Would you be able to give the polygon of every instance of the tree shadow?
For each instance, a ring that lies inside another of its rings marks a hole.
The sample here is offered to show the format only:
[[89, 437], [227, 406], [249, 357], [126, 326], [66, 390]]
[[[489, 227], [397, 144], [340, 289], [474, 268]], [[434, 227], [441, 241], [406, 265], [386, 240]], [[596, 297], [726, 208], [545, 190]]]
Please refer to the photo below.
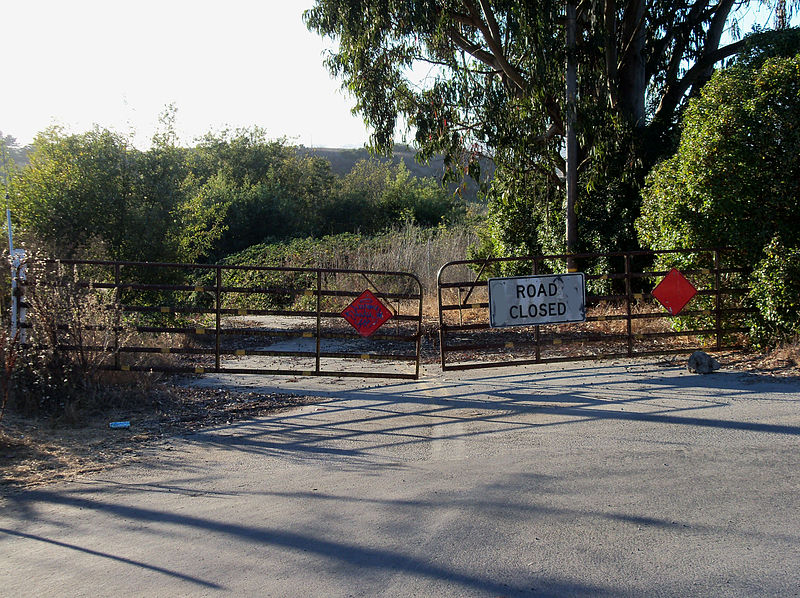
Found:
[[[582, 582], [567, 575], [558, 577], [533, 573], [521, 564], [507, 571], [504, 581], [466, 567], [446, 564], [435, 553], [420, 555], [393, 546], [377, 547], [346, 537], [332, 539], [321, 530], [306, 528], [297, 531], [283, 527], [256, 526], [188, 514], [183, 507], [179, 512], [120, 503], [117, 496], [120, 491], [134, 495], [140, 492], [138, 485], [108, 483], [98, 487], [78, 487], [59, 490], [30, 490], [14, 495], [11, 513], [24, 503], [24, 513], [45, 505], [65, 507], [76, 511], [109, 515], [120, 521], [136, 521], [136, 532], [178, 537], [187, 530], [202, 531], [208, 542], [234, 543], [306, 554], [333, 564], [347, 575], [402, 575], [406, 577], [444, 583], [449, 587], [463, 588], [467, 595], [524, 596], [609, 596], [632, 595], [630, 589]], [[757, 531], [656, 516], [632, 510], [626, 512], [610, 505], [604, 509], [599, 506], [570, 506], [570, 495], [562, 496], [564, 504], [556, 505], [548, 495], [558, 491], [562, 478], [517, 472], [501, 481], [484, 484], [474, 495], [463, 493], [437, 495], [430, 492], [412, 499], [366, 497], [339, 493], [268, 490], [257, 493], [266, 501], [284, 500], [308, 502], [310, 510], [323, 503], [337, 505], [349, 503], [371, 508], [403, 510], [406, 516], [416, 513], [443, 513], [454, 509], [480, 520], [487, 516], [504, 519], [536, 521], [545, 518], [566, 522], [578, 529], [583, 521], [604, 520], [625, 528], [655, 528], [671, 535], [675, 541], [696, 539], [698, 534], [719, 539], [726, 536], [749, 545], [754, 540], [775, 540], [795, 547], [800, 539], [791, 533], [776, 535]], [[160, 574], [207, 589], [225, 589], [221, 580], [205, 579], [165, 567], [48, 537], [43, 534], [0, 527], [0, 537], [43, 543], [70, 552], [74, 551]], [[183, 482], [172, 480], [155, 488], [156, 493], [166, 488], [184, 488]], [[389, 526], [383, 530], [389, 536], [402, 537], [407, 530]]]
[[48, 544], [58, 547], [110, 560], [148, 570], [210, 589], [225, 589], [218, 584], [162, 567], [96, 550], [37, 535], [4, 528], [0, 528], [0, 534]]
[[[442, 581], [451, 586], [461, 586], [469, 591], [505, 596], [609, 596], [618, 594], [612, 589], [568, 579], [558, 579], [542, 576], [535, 578], [535, 586], [506, 583], [488, 578], [479, 574], [436, 563], [434, 558], [420, 557], [402, 553], [396, 550], [362, 546], [353, 541], [328, 539], [309, 533], [300, 533], [284, 529], [244, 525], [160, 510], [126, 505], [49, 490], [31, 490], [15, 495], [15, 502], [57, 505], [109, 514], [121, 520], [134, 520], [141, 524], [155, 524], [197, 529], [210, 534], [231, 538], [237, 542], [312, 554], [341, 564], [353, 572], [377, 571], [390, 574], [397, 573], [414, 577]], [[219, 584], [158, 566], [30, 533], [0, 527], [0, 534], [21, 539], [45, 543], [67, 550], [80, 552], [159, 573], [206, 588], [223, 589]]]
[[[633, 421], [700, 428], [737, 430], [758, 434], [800, 435], [800, 426], [750, 421], [723, 417], [731, 402], [762, 399], [761, 392], [780, 392], [773, 399], [796, 403], [800, 390], [791, 384], [774, 391], [773, 381], [759, 378], [747, 387], [739, 374], [688, 376], [643, 368], [631, 379], [615, 379], [619, 368], [603, 367], [544, 372], [540, 375], [515, 372], [468, 378], [380, 384], [370, 388], [331, 390], [325, 404], [206, 430], [186, 437], [186, 442], [206, 448], [245, 452], [287, 460], [334, 462], [365, 475], [410, 467], [397, 455], [399, 447], [497, 435], [513, 431], [532, 431], [596, 420]], [[516, 579], [529, 578], [529, 583], [506, 584], [487, 575], [437, 562], [435, 556], [417, 556], [396, 548], [367, 546], [348, 538], [330, 538], [312, 530], [296, 531], [279, 527], [255, 526], [151, 508], [120, 504], [118, 494], [138, 495], [144, 492], [197, 495], [197, 487], [210, 487], [213, 479], [196, 474], [154, 484], [90, 483], [67, 488], [22, 491], [9, 496], [5, 516], [40, 527], [39, 505], [53, 505], [112, 515], [119, 519], [178, 530], [195, 529], [242, 543], [308, 553], [354, 571], [392, 573], [446, 582], [470, 592], [507, 596], [619, 596], [619, 588], [586, 584], [574, 579], [530, 574], [520, 570]], [[352, 503], [418, 511], [462, 507], [523, 517], [595, 518], [674, 531], [691, 524], [634, 512], [556, 506], [543, 500], [513, 502], [506, 493], [487, 499], [422, 496], [412, 499], [379, 499], [318, 492], [285, 492], [270, 490], [256, 493], [265, 498], [318, 502]], [[9, 528], [0, 529], [8, 538], [46, 543], [64, 550], [75, 551], [156, 572], [209, 589], [221, 588], [215, 582], [43, 535]], [[505, 481], [509, 487], [534, 485], [537, 497], [553, 491], [553, 478], [522, 478], [518, 476]], [[753, 536], [761, 533], [708, 527], [699, 531]], [[203, 495], [222, 501], [243, 493], [223, 490]], [[799, 539], [788, 532], [779, 540], [796, 545]], [[160, 528], [149, 533], [166, 534]]]

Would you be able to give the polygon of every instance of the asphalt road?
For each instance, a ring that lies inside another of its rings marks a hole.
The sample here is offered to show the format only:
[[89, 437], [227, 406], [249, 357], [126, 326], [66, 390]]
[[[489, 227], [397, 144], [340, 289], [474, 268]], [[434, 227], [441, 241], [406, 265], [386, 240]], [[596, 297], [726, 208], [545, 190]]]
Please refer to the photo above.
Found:
[[204, 431], [160, 447], [142, 464], [72, 482], [4, 495], [0, 515], [0, 596], [326, 596], [800, 596], [800, 384], [724, 370], [708, 376], [689, 374], [682, 366], [650, 360], [483, 370], [443, 376], [434, 369], [420, 382], [205, 377], [204, 383], [260, 386], [327, 396], [323, 403], [269, 417]]

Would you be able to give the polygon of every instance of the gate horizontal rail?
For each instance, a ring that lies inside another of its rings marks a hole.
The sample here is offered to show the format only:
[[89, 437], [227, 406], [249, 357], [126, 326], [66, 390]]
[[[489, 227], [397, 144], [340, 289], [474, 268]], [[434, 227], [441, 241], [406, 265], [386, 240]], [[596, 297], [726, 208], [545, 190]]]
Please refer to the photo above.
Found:
[[[747, 331], [743, 318], [754, 311], [741, 301], [748, 290], [742, 281], [747, 270], [730, 263], [736, 257], [730, 249], [703, 249], [567, 254], [452, 261], [441, 267], [438, 274], [440, 357], [443, 371], [541, 363], [689, 353], [710, 343], [716, 349], [741, 347], [741, 334]], [[548, 324], [508, 328], [492, 328], [489, 321], [488, 278], [501, 276], [540, 275], [564, 272], [569, 257], [586, 267], [586, 320], [578, 323]], [[651, 292], [657, 281], [669, 273], [673, 264], [685, 266], [679, 269], [694, 285], [698, 292], [685, 312], [674, 318], [657, 303]]]
[[[19, 280], [22, 293], [21, 307], [32, 309], [31, 318], [36, 316], [36, 296], [42, 286], [63, 293], [105, 294], [102, 308], [115, 321], [93, 322], [87, 314], [78, 321], [56, 321], [52, 331], [59, 336], [58, 349], [67, 352], [91, 352], [100, 362], [100, 369], [200, 373], [234, 373], [415, 379], [419, 377], [422, 319], [422, 285], [415, 275], [403, 272], [372, 270], [197, 264], [64, 259], [44, 262], [37, 277], [29, 267], [26, 280]], [[348, 324], [341, 313], [366, 290], [370, 290], [392, 316], [378, 331], [366, 338]], [[82, 331], [83, 343], [70, 342], [77, 326]], [[159, 356], [143, 363], [141, 356]], [[19, 323], [23, 329], [32, 327], [32, 323]]]

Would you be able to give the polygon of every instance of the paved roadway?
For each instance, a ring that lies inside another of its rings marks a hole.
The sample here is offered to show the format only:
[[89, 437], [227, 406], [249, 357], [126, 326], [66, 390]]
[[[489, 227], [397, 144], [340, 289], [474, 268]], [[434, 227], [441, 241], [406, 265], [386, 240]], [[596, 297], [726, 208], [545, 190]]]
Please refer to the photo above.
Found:
[[205, 378], [205, 383], [258, 385], [325, 395], [327, 402], [274, 416], [204, 431], [160, 447], [144, 464], [5, 496], [0, 514], [0, 596], [328, 596], [800, 596], [800, 385], [726, 370], [707, 376], [691, 375], [681, 367], [652, 360], [485, 370], [443, 376], [434, 369], [420, 382], [331, 381], [311, 379]]

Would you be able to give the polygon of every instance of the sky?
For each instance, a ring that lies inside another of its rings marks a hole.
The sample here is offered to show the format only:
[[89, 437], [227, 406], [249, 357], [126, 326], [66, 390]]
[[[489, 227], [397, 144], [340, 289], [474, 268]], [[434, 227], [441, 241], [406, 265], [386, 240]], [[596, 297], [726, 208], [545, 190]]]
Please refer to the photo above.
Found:
[[[116, 0], [0, 0], [0, 36], [3, 52], [0, 92], [0, 132], [14, 136], [22, 146], [31, 142], [36, 133], [53, 124], [63, 125], [68, 132], [81, 133], [98, 124], [130, 137], [136, 146], [146, 150], [158, 125], [158, 117], [170, 103], [177, 108], [176, 123], [181, 142], [188, 144], [207, 132], [256, 125], [265, 129], [269, 138], [287, 137], [292, 143], [316, 147], [361, 147], [369, 137], [361, 118], [350, 113], [355, 100], [340, 89], [340, 83], [332, 79], [323, 64], [323, 54], [332, 44], [307, 30], [302, 21], [302, 12], [313, 5], [313, 0], [138, 0], [129, 3]], [[769, 22], [770, 14], [763, 14], [755, 22]]]
[[323, 53], [332, 43], [308, 31], [302, 21], [302, 12], [313, 5], [313, 0], [191, 0], [138, 0], [134, 2], [83, 0], [0, 0], [0, 35], [4, 54], [0, 87], [0, 132], [16, 137], [21, 145], [31, 142], [36, 133], [55, 123], [66, 127], [68, 132], [81, 133], [96, 124], [133, 137], [134, 145], [146, 150], [158, 124], [158, 117], [170, 103], [177, 107], [176, 124], [182, 142], [189, 143], [206, 132], [257, 125], [265, 129], [269, 138], [287, 137], [294, 143], [318, 147], [362, 147], [369, 135], [360, 117], [350, 114], [354, 99], [340, 89], [340, 82], [332, 79], [323, 64]]

